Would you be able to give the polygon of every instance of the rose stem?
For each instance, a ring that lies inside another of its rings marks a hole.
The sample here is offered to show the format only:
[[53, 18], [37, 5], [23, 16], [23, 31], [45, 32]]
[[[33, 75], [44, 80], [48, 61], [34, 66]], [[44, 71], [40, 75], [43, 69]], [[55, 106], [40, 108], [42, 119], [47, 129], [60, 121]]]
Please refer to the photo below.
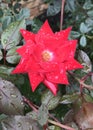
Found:
[[[60, 127], [63, 128], [67, 129], [68, 130], [76, 130], [68, 126], [64, 125], [59, 122], [58, 122], [48, 119], [48, 122], [55, 125]], [[23, 101], [29, 105], [37, 114], [38, 110], [31, 101], [27, 99], [27, 98], [23, 96]]]
[[60, 30], [62, 30], [63, 20], [64, 9], [65, 1], [67, 0], [62, 0], [61, 12], [60, 25]]

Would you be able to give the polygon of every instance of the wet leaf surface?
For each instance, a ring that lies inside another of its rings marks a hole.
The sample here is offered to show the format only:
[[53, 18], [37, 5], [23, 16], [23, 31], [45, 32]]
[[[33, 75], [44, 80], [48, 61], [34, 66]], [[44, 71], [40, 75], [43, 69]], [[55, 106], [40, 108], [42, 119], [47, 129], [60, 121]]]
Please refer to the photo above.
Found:
[[21, 38], [21, 36], [19, 30], [22, 28], [26, 29], [25, 28], [26, 24], [25, 26], [25, 20], [23, 19], [24, 20], [14, 22], [9, 25], [3, 32], [1, 36], [1, 43], [3, 47], [3, 49], [6, 49], [7, 50], [13, 47], [14, 47], [19, 44], [19, 42]]
[[58, 106], [60, 100], [60, 96], [58, 95], [54, 96], [50, 91], [45, 91], [45, 94], [44, 92], [41, 98], [41, 102], [47, 106], [49, 111], [50, 110], [51, 110]]
[[23, 114], [24, 106], [24, 105], [21, 93], [20, 92], [14, 85], [14, 84], [11, 83], [11, 82], [4, 80], [0, 78], [0, 112], [8, 115], [16, 115]]
[[2, 123], [2, 130], [40, 130], [38, 125], [36, 121], [32, 120], [30, 117], [22, 116], [12, 116], [10, 117], [9, 117], [3, 120]]
[[16, 49], [20, 48], [18, 47], [17, 47], [10, 49], [7, 53], [6, 58], [7, 62], [13, 64], [17, 64], [19, 62], [20, 56], [16, 51]]
[[79, 93], [74, 93], [72, 94], [65, 95], [60, 99], [60, 103], [64, 104], [68, 104], [72, 103], [76, 101], [77, 98], [78, 100]]
[[46, 105], [44, 104], [42, 104], [38, 111], [38, 117], [37, 118], [40, 125], [43, 126], [46, 124], [47, 124], [48, 120], [49, 115], [48, 117], [49, 112], [48, 114], [48, 109]]
[[91, 72], [92, 68], [92, 64], [88, 55], [86, 54], [88, 53], [83, 52], [85, 51], [79, 50], [78, 57], [78, 58], [81, 62], [84, 67], [84, 69], [82, 69], [83, 71], [87, 73], [90, 72]]

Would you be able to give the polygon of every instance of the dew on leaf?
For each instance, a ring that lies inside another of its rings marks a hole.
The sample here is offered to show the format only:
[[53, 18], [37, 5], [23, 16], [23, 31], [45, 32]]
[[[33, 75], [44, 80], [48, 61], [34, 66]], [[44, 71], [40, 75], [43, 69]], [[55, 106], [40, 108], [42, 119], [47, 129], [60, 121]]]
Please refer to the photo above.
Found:
[[3, 41], [6, 45], [7, 41], [5, 38]]
[[12, 98], [17, 98], [18, 96], [14, 94], [10, 94]]
[[24, 105], [24, 102], [22, 100], [21, 105]]
[[17, 123], [18, 127], [21, 127], [23, 125], [19, 122]]

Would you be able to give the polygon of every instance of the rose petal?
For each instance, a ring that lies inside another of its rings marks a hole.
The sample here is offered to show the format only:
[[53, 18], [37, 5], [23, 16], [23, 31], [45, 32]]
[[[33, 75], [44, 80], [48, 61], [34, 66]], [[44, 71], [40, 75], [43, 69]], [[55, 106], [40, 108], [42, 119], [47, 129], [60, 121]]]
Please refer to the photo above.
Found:
[[36, 91], [35, 90], [42, 81], [43, 81], [44, 77], [39, 74], [40, 73], [35, 73], [29, 72], [28, 74], [30, 82], [32, 89], [32, 91]]
[[52, 34], [53, 34], [52, 28], [51, 30], [49, 23], [48, 22], [48, 20], [46, 20], [38, 32], [38, 36], [39, 35]]
[[66, 70], [69, 70], [80, 69], [84, 67], [78, 62], [74, 59], [69, 59], [69, 61], [65, 62], [64, 65]]
[[40, 65], [42, 69], [46, 72], [56, 71], [59, 70], [59, 66], [58, 63], [54, 62], [41, 62]]
[[57, 91], [57, 86], [58, 88], [57, 84], [55, 84], [51, 82], [49, 82], [49, 81], [45, 79], [43, 82], [50, 90], [50, 92], [51, 90], [53, 94], [56, 95]]
[[28, 40], [25, 45], [24, 45], [16, 50], [21, 56], [24, 56], [28, 55], [29, 57], [30, 53], [31, 55], [33, 51], [35, 46], [34, 42], [30, 40]]
[[21, 73], [26, 73], [28, 71], [25, 69], [28, 59], [26, 58], [21, 58], [20, 62], [19, 63], [16, 67], [12, 72], [12, 74]]
[[25, 41], [31, 40], [34, 41], [35, 39], [35, 34], [24, 29], [20, 29], [20, 31], [22, 35], [23, 36]]
[[55, 36], [59, 38], [57, 39], [65, 40], [63, 41], [67, 40], [71, 31], [72, 27], [68, 27], [68, 28], [59, 32], [57, 32], [56, 31]]
[[33, 56], [30, 56], [30, 59], [29, 57], [26, 65], [25, 68], [27, 72], [31, 71], [32, 72], [42, 72], [42, 69], [41, 69], [39, 64], [34, 60]]
[[65, 45], [59, 47], [56, 52], [58, 59], [58, 61], [63, 62], [69, 59], [69, 58], [73, 58], [74, 56], [74, 55], [76, 48], [77, 40], [69, 40], [71, 41], [67, 41], [66, 40]]
[[36, 35], [35, 40], [38, 45], [38, 43], [39, 41], [39, 45], [41, 43], [43, 43], [43, 38], [48, 37], [50, 38], [54, 36], [54, 34], [51, 29], [47, 20], [46, 20], [44, 24], [42, 25], [40, 29]]
[[59, 84], [68, 84], [68, 80], [66, 74], [67, 73], [63, 70], [65, 69], [62, 70], [59, 72], [60, 71], [50, 72], [46, 74], [47, 80], [49, 80], [51, 82]]

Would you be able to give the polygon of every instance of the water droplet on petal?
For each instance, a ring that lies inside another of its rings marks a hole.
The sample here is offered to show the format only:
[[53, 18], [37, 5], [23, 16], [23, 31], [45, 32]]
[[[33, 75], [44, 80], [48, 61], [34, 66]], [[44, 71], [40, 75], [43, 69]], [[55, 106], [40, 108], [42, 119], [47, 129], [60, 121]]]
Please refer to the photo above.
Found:
[[56, 76], [55, 75], [55, 79], [58, 79], [60, 77]]

